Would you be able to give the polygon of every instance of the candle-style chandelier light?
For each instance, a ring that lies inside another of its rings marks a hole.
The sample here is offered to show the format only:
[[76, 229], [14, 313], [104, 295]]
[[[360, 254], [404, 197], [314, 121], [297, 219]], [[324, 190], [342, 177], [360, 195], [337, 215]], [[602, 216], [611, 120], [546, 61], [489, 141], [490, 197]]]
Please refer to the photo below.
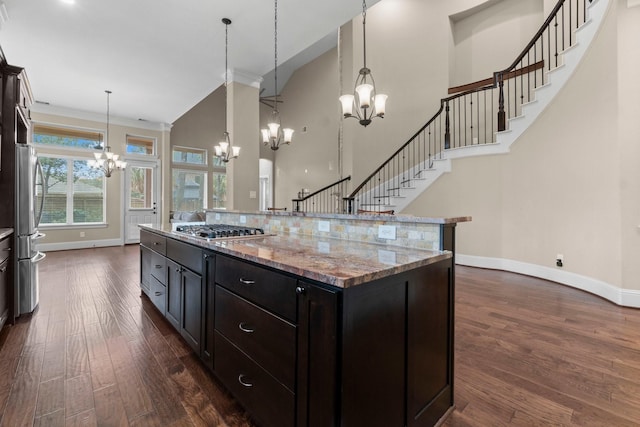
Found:
[[282, 143], [289, 145], [292, 141], [292, 137], [294, 130], [290, 128], [281, 128], [281, 122], [278, 107], [278, 89], [277, 78], [278, 52], [277, 48], [278, 44], [277, 35], [278, 22], [277, 5], [277, 0], [274, 0], [274, 57], [274, 83], [275, 90], [273, 111], [272, 111], [270, 120], [266, 128], [261, 129], [263, 143], [266, 147], [267, 145], [273, 150], [278, 150]]
[[99, 153], [94, 153], [95, 159], [88, 161], [88, 164], [91, 168], [101, 170], [107, 178], [111, 176], [114, 171], [124, 170], [128, 164], [124, 161], [119, 160], [119, 155], [112, 153], [109, 144], [110, 109], [110, 94], [113, 93], [109, 90], [105, 90], [107, 97], [107, 124], [105, 136], [105, 140], [103, 144], [103, 151]]
[[216, 156], [223, 162], [226, 163], [233, 159], [237, 158], [239, 156], [240, 148], [239, 146], [233, 146], [231, 142], [229, 133], [227, 129], [227, 103], [228, 69], [228, 26], [233, 22], [228, 18], [223, 18], [222, 22], [225, 26], [225, 80], [224, 84], [225, 104], [225, 115], [224, 119], [225, 123], [225, 130], [223, 133], [223, 139], [214, 147]]
[[[366, 1], [363, 0], [362, 7], [363, 43], [363, 66], [360, 70], [356, 79], [354, 93], [342, 95], [339, 99], [341, 103], [344, 118], [357, 118], [360, 124], [366, 127], [371, 123], [372, 119], [376, 117], [383, 118], [385, 113], [385, 108], [387, 95], [381, 94], [377, 94], [374, 80], [370, 70], [366, 64]], [[355, 116], [353, 111], [355, 107]]]

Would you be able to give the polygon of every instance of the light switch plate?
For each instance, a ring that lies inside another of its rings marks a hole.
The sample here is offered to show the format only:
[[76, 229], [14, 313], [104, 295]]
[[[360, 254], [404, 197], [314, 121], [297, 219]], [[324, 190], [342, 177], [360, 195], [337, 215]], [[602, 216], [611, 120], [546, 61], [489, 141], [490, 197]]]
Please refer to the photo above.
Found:
[[330, 232], [330, 222], [328, 221], [319, 221], [318, 224], [318, 231], [323, 232]]
[[247, 220], [245, 215], [241, 215], [239, 218], [239, 222], [242, 224], [245, 224]]

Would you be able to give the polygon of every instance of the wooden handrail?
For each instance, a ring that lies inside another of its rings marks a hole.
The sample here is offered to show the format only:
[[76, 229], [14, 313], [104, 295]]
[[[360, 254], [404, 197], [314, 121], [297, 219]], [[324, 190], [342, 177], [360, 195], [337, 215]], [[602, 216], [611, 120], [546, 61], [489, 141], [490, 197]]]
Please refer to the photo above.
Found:
[[301, 202], [306, 200], [328, 189], [332, 187], [340, 184], [351, 179], [351, 175], [347, 177], [342, 179], [336, 182], [326, 186], [302, 198], [294, 199], [292, 199], [292, 202]]
[[[485, 79], [479, 81], [467, 84], [449, 88], [448, 90], [448, 94], [455, 94], [462, 91], [468, 91], [484, 87], [489, 85], [493, 86], [494, 82], [494, 78], [493, 77]], [[504, 75], [504, 80], [513, 78], [532, 72], [536, 71], [544, 67], [544, 59], [531, 65], [514, 70]]]

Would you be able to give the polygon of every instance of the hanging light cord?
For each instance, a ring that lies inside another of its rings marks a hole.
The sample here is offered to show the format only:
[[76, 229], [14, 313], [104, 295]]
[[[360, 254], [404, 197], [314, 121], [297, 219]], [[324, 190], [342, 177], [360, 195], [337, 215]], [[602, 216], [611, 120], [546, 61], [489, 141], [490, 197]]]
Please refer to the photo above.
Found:
[[363, 0], [362, 6], [363, 10], [362, 14], [363, 26], [363, 60], [364, 68], [366, 68], [366, 8], [367, 8], [366, 4], [366, 0]]
[[224, 121], [225, 119], [224, 125], [225, 133], [227, 133], [227, 102], [228, 93], [227, 95], [228, 87], [227, 89], [228, 83], [228, 28], [230, 21], [228, 19], [224, 21], [225, 25], [225, 108]]
[[278, 4], [277, 0], [275, 0], [274, 17], [274, 74], [275, 92], [275, 96], [274, 111], [278, 111], [277, 107], [278, 105], [278, 91], [277, 74], [278, 54], [277, 31], [278, 16], [277, 11]]
[[107, 124], [106, 135], [105, 140], [106, 138], [105, 145], [102, 151], [108, 151], [109, 147], [109, 131], [110, 119], [109, 121], [110, 115], [110, 100], [109, 102], [111, 91], [109, 90], [104, 90], [107, 94]]

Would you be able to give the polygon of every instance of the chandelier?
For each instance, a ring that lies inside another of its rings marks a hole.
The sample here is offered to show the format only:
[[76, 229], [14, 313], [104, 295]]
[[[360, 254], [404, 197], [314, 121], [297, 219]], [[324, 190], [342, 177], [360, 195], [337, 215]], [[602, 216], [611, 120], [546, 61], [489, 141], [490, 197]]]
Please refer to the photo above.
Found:
[[225, 80], [224, 84], [225, 104], [225, 130], [223, 133], [223, 139], [214, 147], [215, 151], [215, 156], [225, 163], [239, 156], [240, 148], [239, 146], [232, 146], [229, 133], [227, 130], [227, 97], [228, 75], [228, 26], [233, 22], [227, 18], [223, 18], [221, 23], [225, 24]]
[[[360, 124], [365, 126], [369, 125], [374, 117], [384, 118], [387, 95], [376, 93], [375, 83], [371, 71], [366, 64], [366, 1], [363, 0], [362, 6], [363, 40], [363, 66], [359, 71], [355, 84], [354, 94], [348, 94], [342, 95], [339, 99], [341, 103], [344, 118], [357, 118]], [[355, 107], [355, 115], [352, 113]]]
[[271, 118], [267, 126], [268, 127], [261, 130], [263, 143], [266, 147], [267, 145], [274, 151], [278, 149], [282, 143], [289, 145], [291, 143], [294, 130], [290, 128], [281, 129], [281, 122], [278, 110], [278, 96], [277, 73], [278, 58], [277, 55], [277, 0], [275, 0], [274, 29], [274, 84], [275, 90], [273, 110], [271, 114]]
[[119, 160], [119, 155], [112, 153], [109, 144], [109, 132], [110, 118], [109, 97], [112, 92], [108, 90], [104, 90], [107, 95], [107, 123], [105, 139], [103, 151], [99, 153], [94, 153], [95, 159], [88, 161], [88, 165], [93, 169], [101, 170], [107, 178], [111, 176], [114, 171], [124, 170], [128, 164], [124, 161]]

